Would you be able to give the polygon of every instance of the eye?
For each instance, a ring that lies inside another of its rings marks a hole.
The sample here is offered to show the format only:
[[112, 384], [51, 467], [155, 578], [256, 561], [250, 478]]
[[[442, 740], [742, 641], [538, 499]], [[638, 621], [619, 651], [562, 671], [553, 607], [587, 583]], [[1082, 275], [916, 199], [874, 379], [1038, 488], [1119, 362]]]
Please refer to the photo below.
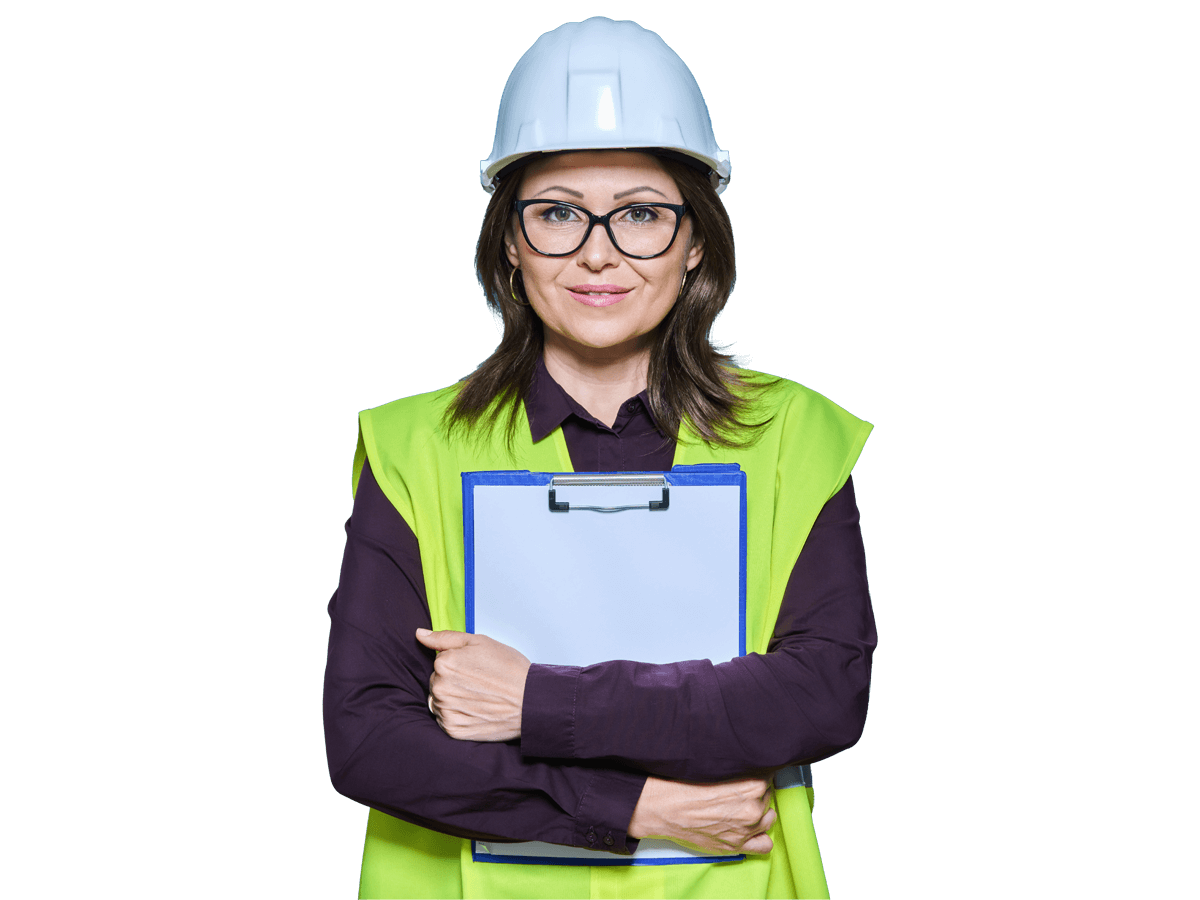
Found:
[[629, 209], [622, 214], [622, 218], [630, 224], [639, 225], [651, 224], [660, 218], [659, 211], [650, 206], [637, 206]]
[[579, 217], [577, 211], [570, 207], [562, 205], [552, 205], [544, 208], [539, 212], [539, 217], [547, 223], [556, 224], [564, 224], [576, 221]]

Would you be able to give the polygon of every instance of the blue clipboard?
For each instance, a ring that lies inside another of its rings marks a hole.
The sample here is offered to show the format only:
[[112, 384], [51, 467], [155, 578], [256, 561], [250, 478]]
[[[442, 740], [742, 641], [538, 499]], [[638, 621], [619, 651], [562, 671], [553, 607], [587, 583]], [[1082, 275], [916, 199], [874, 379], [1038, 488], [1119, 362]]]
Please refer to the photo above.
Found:
[[[611, 473], [560, 473], [497, 471], [463, 473], [466, 631], [483, 633], [512, 646], [537, 663], [580, 666], [615, 658], [661, 663], [704, 658], [718, 664], [746, 653], [746, 477], [737, 464], [678, 466], [667, 472]], [[564, 865], [657, 865], [734, 861], [744, 856], [708, 856], [665, 840], [646, 839], [633, 856], [537, 842], [511, 843], [473, 842], [473, 859], [483, 862]]]

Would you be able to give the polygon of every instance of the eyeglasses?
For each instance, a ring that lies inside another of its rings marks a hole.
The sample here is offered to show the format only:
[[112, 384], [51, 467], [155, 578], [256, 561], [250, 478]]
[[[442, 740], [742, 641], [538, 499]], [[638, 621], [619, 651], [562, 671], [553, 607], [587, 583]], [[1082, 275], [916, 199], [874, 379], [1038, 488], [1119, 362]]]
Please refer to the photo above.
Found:
[[688, 204], [650, 203], [636, 203], [616, 208], [601, 217], [580, 206], [558, 200], [516, 200], [514, 204], [526, 242], [540, 255], [555, 257], [571, 256], [582, 248], [596, 225], [602, 225], [616, 249], [624, 255], [635, 259], [651, 259], [665, 254], [672, 246]]

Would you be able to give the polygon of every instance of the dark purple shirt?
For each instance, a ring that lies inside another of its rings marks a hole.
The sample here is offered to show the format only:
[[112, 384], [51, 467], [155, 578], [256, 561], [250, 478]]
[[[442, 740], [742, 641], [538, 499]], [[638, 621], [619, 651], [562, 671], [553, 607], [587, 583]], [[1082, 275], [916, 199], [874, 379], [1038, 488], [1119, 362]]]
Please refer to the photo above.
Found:
[[[437, 725], [426, 705], [433, 655], [414, 639], [416, 627], [431, 627], [416, 537], [376, 484], [365, 463], [350, 520], [339, 588], [330, 602], [331, 629], [324, 698], [326, 742], [331, 778], [340, 793], [404, 820], [456, 836], [590, 845], [585, 835], [614, 838], [608, 849], [624, 853], [637, 844], [625, 833], [647, 775], [702, 781], [770, 772], [785, 765], [822, 759], [856, 743], [864, 725], [875, 633], [852, 482], [831, 498], [818, 516], [789, 579], [769, 650], [715, 665], [703, 660], [655, 666], [618, 660], [585, 667], [532, 665], [526, 683], [521, 739], [506, 744], [451, 740]], [[669, 470], [676, 445], [656, 430], [644, 392], [624, 403], [611, 429], [590, 416], [540, 366], [526, 403], [533, 440], [541, 441], [561, 426], [576, 471]]]

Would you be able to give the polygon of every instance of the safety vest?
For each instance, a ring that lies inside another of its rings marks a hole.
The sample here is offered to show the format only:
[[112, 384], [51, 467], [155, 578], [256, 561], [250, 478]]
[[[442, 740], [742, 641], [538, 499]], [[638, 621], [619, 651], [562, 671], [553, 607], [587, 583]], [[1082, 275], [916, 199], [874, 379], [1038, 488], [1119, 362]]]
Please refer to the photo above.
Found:
[[[777, 789], [774, 802], [779, 817], [770, 834], [775, 846], [770, 854], [721, 863], [621, 866], [568, 866], [505, 864], [473, 861], [470, 840], [440, 834], [371, 809], [361, 872], [360, 898], [605, 898], [688, 897], [758, 898], [827, 897], [827, 887], [811, 817], [812, 789]], [[748, 448], [710, 447], [684, 426], [675, 454], [674, 464], [738, 463], [747, 474], [747, 540], [746, 651], [766, 653], [789, 576], [815, 519], [827, 500], [844, 486], [872, 427], [818, 394], [796, 383], [781, 380], [761, 393], [751, 408], [751, 421], [768, 421]], [[527, 425], [520, 423], [510, 447], [503, 427], [448, 439], [442, 423], [444, 413], [459, 386], [410, 397], [362, 413], [353, 478], [355, 490], [365, 458], [382, 490], [417, 536], [433, 629], [465, 630], [461, 472], [501, 469], [566, 472], [573, 470], [561, 428], [534, 445]], [[741, 371], [746, 378], [763, 379], [757, 372]]]

